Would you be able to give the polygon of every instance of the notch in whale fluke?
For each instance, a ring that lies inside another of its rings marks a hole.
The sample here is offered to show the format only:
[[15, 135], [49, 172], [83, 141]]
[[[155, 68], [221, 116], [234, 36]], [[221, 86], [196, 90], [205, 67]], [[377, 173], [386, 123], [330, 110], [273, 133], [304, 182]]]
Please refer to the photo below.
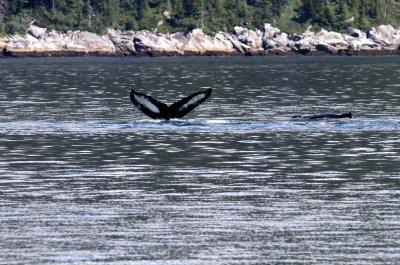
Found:
[[191, 111], [206, 100], [213, 93], [211, 88], [204, 91], [197, 92], [176, 102], [169, 106], [164, 103], [157, 100], [148, 95], [131, 90], [130, 95], [131, 100], [134, 105], [145, 114], [150, 117], [154, 119], [163, 119], [168, 120], [174, 118], [182, 118]]

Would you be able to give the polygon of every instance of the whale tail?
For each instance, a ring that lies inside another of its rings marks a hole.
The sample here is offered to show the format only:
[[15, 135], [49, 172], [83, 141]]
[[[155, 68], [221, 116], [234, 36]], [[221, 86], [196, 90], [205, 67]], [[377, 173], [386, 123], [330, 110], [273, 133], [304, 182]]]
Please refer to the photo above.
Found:
[[133, 104], [146, 115], [154, 119], [164, 119], [168, 120], [172, 118], [182, 118], [191, 111], [206, 100], [213, 93], [211, 88], [204, 91], [197, 92], [176, 102], [169, 106], [145, 94], [137, 92], [131, 89], [130, 97]]

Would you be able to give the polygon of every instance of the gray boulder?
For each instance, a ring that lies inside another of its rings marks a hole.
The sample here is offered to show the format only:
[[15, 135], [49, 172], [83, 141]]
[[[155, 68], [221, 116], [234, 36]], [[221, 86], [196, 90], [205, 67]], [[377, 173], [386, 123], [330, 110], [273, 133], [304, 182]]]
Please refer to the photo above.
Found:
[[263, 32], [257, 29], [256, 30], [252, 30], [242, 27], [237, 26], [235, 27], [234, 28], [234, 34], [237, 38], [243, 44], [243, 48], [247, 54], [262, 54], [264, 53], [263, 42]]
[[379, 25], [381, 26], [373, 27], [367, 34], [368, 38], [375, 42], [375, 43], [379, 44], [384, 48], [389, 49], [393, 49], [397, 50], [399, 48], [400, 42], [400, 28], [395, 29], [390, 25]]
[[82, 32], [77, 31], [79, 32], [74, 32], [72, 36], [72, 39], [75, 45], [84, 47], [85, 51], [89, 53], [95, 53], [107, 55], [110, 54], [115, 54], [115, 47], [112, 42], [108, 37], [107, 35], [103, 36], [99, 36], [93, 33], [84, 31]]
[[205, 34], [201, 29], [194, 29], [193, 31], [187, 34], [178, 33], [172, 34], [172, 38], [176, 44], [177, 47], [185, 54], [191, 54], [222, 55], [226, 55], [231, 54], [236, 52], [235, 48], [231, 41], [223, 34], [218, 33], [214, 36], [210, 36]]
[[272, 39], [276, 38], [277, 34], [280, 33], [280, 29], [278, 28], [273, 27], [270, 23], [265, 23], [264, 26], [264, 31], [263, 40], [266, 39]]
[[362, 51], [379, 50], [381, 49], [380, 45], [376, 43], [370, 39], [367, 38], [367, 36], [366, 32], [353, 28], [349, 28], [348, 31], [347, 35], [343, 35], [345, 40], [349, 43], [349, 50], [352, 51]]
[[348, 35], [355, 38], [363, 38], [365, 37], [366, 39], [366, 33], [361, 31], [361, 30], [355, 28], [349, 27], [347, 32], [347, 36]]
[[34, 37], [38, 39], [42, 38], [46, 36], [47, 28], [42, 28], [37, 26], [33, 24], [32, 24], [28, 27], [27, 32], [27, 33], [32, 35]]
[[108, 34], [109, 38], [114, 45], [117, 54], [129, 55], [133, 55], [137, 53], [136, 52], [134, 41], [135, 32], [130, 30], [128, 31], [123, 31], [112, 29], [108, 29]]
[[135, 47], [138, 54], [145, 54], [154, 56], [162, 54], [167, 55], [180, 55], [181, 53], [175, 43], [172, 39], [170, 34], [166, 34], [154, 32], [151, 32], [146, 30], [142, 30], [135, 33], [134, 40]]

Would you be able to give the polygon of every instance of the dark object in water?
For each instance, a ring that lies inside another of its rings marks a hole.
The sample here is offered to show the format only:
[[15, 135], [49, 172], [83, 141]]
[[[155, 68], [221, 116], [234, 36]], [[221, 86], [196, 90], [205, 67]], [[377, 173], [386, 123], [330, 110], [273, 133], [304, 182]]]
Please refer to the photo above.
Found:
[[335, 119], [348, 118], [352, 118], [352, 114], [350, 111], [349, 113], [339, 114], [317, 114], [304, 116], [298, 115], [293, 116], [292, 118], [303, 119], [313, 120], [316, 119]]
[[137, 92], [131, 89], [130, 96], [131, 100], [135, 106], [145, 114], [150, 117], [154, 119], [163, 119], [167, 120], [175, 118], [181, 118], [187, 114], [195, 108], [206, 100], [212, 93], [212, 88], [204, 91], [197, 92], [176, 102], [169, 106], [145, 94]]

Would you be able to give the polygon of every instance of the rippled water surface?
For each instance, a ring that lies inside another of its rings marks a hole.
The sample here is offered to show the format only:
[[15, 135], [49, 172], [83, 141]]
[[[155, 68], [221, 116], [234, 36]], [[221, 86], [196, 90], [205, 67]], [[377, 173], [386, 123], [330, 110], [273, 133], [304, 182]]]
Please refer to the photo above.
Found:
[[[0, 59], [0, 264], [265, 264], [278, 263], [337, 264], [396, 264], [400, 259], [400, 57], [327, 57], [261, 58], [98, 58], [20, 59]], [[130, 89], [150, 94], [167, 103], [172, 103], [182, 97], [207, 88], [214, 88], [212, 97], [182, 119], [165, 122], [152, 120], [134, 108], [129, 99]], [[353, 112], [354, 119], [306, 121], [292, 119], [292, 115], [320, 113], [342, 113]]]

